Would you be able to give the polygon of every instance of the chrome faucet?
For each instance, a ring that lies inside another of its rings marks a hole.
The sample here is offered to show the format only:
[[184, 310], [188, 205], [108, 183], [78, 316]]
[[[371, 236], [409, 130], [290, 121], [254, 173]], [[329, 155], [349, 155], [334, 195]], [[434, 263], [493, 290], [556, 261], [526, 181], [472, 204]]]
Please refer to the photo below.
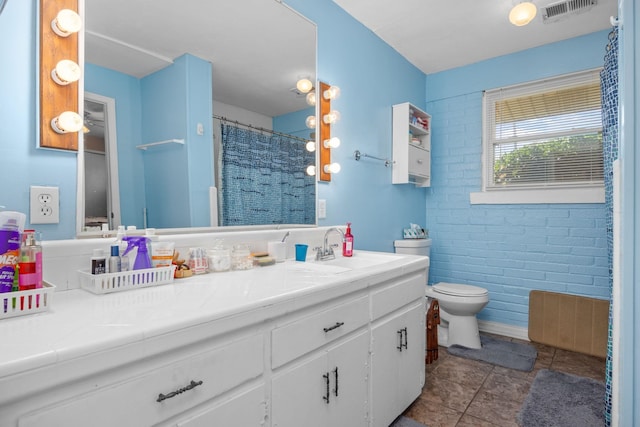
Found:
[[324, 243], [323, 247], [316, 247], [316, 260], [324, 261], [325, 260], [335, 259], [335, 254], [333, 248], [340, 246], [336, 244], [332, 245], [328, 245], [328, 237], [331, 232], [337, 232], [341, 237], [341, 241], [344, 241], [344, 233], [338, 228], [333, 227], [328, 229], [325, 233], [324, 238]]

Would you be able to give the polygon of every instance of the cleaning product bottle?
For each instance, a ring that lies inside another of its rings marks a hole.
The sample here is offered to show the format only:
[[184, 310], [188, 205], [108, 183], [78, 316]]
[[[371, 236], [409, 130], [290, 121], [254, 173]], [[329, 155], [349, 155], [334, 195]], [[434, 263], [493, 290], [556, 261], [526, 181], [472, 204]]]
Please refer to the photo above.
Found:
[[123, 241], [126, 241], [128, 244], [127, 248], [123, 254], [125, 257], [134, 247], [137, 251], [132, 269], [132, 270], [147, 269], [152, 267], [152, 265], [148, 250], [149, 239], [143, 236], [127, 236], [123, 237]]
[[354, 238], [352, 234], [351, 233], [351, 223], [347, 223], [346, 231], [344, 236], [343, 245], [343, 250], [342, 252], [343, 256], [347, 257], [351, 257], [353, 254], [353, 242]]
[[130, 270], [129, 256], [125, 256], [124, 253], [126, 251], [128, 244], [123, 239], [126, 235], [125, 225], [119, 225], [117, 229], [116, 240], [115, 244], [117, 244], [119, 248], [120, 258], [120, 271], [124, 272]]

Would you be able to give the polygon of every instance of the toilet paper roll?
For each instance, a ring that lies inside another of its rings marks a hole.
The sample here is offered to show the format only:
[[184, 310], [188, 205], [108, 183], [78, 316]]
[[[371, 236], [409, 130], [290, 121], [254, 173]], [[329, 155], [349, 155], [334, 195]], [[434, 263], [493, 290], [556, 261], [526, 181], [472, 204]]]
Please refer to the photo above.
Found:
[[268, 252], [270, 257], [274, 258], [276, 262], [281, 262], [285, 261], [286, 257], [286, 242], [274, 241], [272, 242], [268, 242]]

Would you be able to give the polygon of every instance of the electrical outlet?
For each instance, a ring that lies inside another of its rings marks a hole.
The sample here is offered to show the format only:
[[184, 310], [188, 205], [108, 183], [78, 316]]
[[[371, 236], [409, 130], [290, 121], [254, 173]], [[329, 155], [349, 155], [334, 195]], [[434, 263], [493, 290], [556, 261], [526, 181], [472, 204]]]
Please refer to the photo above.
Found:
[[55, 224], [59, 223], [59, 187], [30, 186], [30, 224]]
[[318, 202], [318, 219], [325, 219], [326, 217], [326, 199], [319, 199]]

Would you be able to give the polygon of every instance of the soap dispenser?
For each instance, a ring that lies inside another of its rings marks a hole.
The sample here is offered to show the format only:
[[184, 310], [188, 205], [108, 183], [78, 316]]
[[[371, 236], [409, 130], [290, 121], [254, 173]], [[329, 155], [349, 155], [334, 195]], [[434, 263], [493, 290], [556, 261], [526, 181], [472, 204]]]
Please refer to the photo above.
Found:
[[343, 244], [343, 248], [342, 255], [346, 257], [351, 257], [353, 254], [353, 242], [354, 238], [352, 234], [351, 233], [351, 223], [347, 223], [346, 230], [344, 237]]

